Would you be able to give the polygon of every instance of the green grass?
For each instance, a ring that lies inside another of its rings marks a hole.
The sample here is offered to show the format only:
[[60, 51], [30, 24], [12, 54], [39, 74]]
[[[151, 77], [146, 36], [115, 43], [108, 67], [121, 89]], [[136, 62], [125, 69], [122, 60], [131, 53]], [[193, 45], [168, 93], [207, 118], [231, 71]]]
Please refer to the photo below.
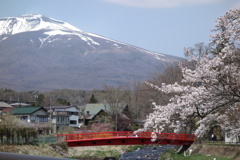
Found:
[[[78, 156], [74, 156], [69, 158], [76, 159], [93, 160], [99, 160], [108, 157], [112, 157], [116, 159], [120, 159], [119, 158], [121, 155], [121, 153], [115, 149], [110, 149], [112, 150], [90, 150], [86, 151], [82, 154]], [[139, 148], [146, 147], [143, 145], [137, 145], [133, 146], [124, 147], [126, 146], [123, 147], [126, 149], [123, 149], [127, 152], [131, 152], [137, 150]]]
[[132, 145], [134, 146], [130, 146], [128, 147], [126, 152], [131, 152], [137, 150], [138, 148], [142, 148], [147, 146], [141, 145]]
[[91, 150], [87, 151], [83, 154], [81, 156], [73, 157], [70, 158], [77, 158], [88, 159], [86, 158], [91, 159], [92, 157], [92, 159], [96, 158], [94, 159], [98, 158], [101, 159], [107, 157], [113, 157], [117, 159], [118, 159], [120, 155], [118, 151], [114, 150], [105, 151], [95, 150]]
[[184, 156], [184, 154], [178, 154], [170, 150], [167, 150], [166, 152], [161, 155], [161, 160], [214, 160], [212, 159], [216, 158], [216, 160], [231, 160], [228, 158], [219, 157], [213, 156], [206, 156], [201, 154], [197, 154], [189, 156]]

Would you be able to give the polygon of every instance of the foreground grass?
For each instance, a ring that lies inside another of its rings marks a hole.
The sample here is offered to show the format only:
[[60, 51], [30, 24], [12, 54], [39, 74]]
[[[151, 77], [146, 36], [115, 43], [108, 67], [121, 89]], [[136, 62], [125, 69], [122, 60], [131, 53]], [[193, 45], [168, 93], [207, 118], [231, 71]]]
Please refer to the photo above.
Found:
[[126, 151], [127, 152], [132, 152], [140, 148], [146, 147], [143, 145], [132, 145], [134, 146], [129, 146]]
[[[85, 160], [101, 160], [107, 157], [113, 157], [111, 158], [118, 160], [121, 155], [124, 152], [131, 152], [140, 148], [145, 147], [141, 145], [137, 145], [135, 146], [119, 146], [118, 148], [114, 147], [100, 148], [96, 147], [96, 149], [90, 148], [87, 150], [80, 151], [81, 148], [78, 149], [80, 150], [74, 150], [73, 152], [73, 156], [69, 158]], [[119, 150], [119, 149], [123, 151], [121, 153]], [[78, 153], [80, 152], [81, 154]]]
[[120, 156], [118, 151], [114, 150], [107, 151], [93, 150], [88, 150], [90, 151], [85, 151], [85, 153], [80, 156], [75, 157], [71, 157], [71, 158], [76, 159], [92, 160], [96, 160], [100, 159], [98, 160], [108, 157], [112, 157], [116, 159], [120, 158], [118, 157]]
[[184, 156], [184, 154], [178, 154], [170, 150], [167, 150], [166, 152], [161, 155], [161, 160], [214, 160], [212, 159], [216, 158], [216, 160], [231, 160], [228, 158], [219, 157], [213, 156], [206, 156], [201, 154], [197, 154], [189, 156]]

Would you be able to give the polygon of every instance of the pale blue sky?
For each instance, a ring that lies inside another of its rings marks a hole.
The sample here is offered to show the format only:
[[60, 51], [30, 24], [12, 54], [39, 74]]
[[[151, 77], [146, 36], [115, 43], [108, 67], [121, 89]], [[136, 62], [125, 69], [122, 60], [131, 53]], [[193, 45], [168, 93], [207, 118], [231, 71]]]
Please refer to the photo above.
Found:
[[209, 43], [209, 35], [212, 34], [210, 30], [214, 27], [215, 21], [218, 17], [222, 15], [231, 8], [235, 8], [240, 6], [240, 0], [0, 0], [0, 17], [10, 17], [19, 16], [25, 14], [41, 14], [55, 19], [64, 21], [84, 31], [97, 34], [122, 42], [137, 46], [151, 51], [183, 57], [183, 48], [192, 46], [196, 43], [201, 42]]

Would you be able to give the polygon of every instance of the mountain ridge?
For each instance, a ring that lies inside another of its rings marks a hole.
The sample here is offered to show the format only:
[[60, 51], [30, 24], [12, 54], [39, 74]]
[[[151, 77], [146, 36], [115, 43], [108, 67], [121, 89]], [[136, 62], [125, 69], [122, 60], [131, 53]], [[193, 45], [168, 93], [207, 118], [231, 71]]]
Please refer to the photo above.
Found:
[[[0, 54], [2, 58], [0, 61], [0, 74], [5, 76], [0, 79], [0, 82], [6, 82], [19, 85], [18, 89], [22, 86], [34, 86], [28, 88], [52, 88], [59, 89], [63, 88], [76, 89], [100, 89], [104, 84], [115, 85], [125, 85], [135, 81], [142, 81], [147, 79], [149, 72], [154, 72], [158, 69], [162, 70], [166, 67], [177, 63], [181, 58], [149, 51], [145, 50], [141, 48], [113, 40], [96, 34], [85, 32], [65, 22], [60, 21], [40, 15], [29, 15], [20, 17], [0, 18]], [[0, 83], [0, 87], [5, 87], [4, 83]]]

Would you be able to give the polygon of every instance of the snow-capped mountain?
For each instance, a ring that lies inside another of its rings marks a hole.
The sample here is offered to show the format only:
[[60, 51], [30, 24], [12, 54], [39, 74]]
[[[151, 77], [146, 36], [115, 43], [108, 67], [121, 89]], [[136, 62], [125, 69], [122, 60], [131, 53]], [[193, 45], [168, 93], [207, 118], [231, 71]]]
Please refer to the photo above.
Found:
[[67, 23], [55, 20], [51, 18], [46, 17], [41, 15], [24, 15], [20, 17], [14, 17], [4, 18], [0, 19], [0, 24], [1, 28], [0, 31], [0, 35], [6, 34], [11, 35], [23, 32], [32, 31], [37, 31], [43, 29], [57, 30], [76, 31], [82, 31]]
[[[91, 33], [85, 32], [65, 22], [60, 21], [40, 15], [24, 15], [19, 17], [14, 17], [0, 18], [0, 57], [0, 73], [5, 76], [0, 78], [0, 82], [7, 82], [11, 84], [16, 84], [17, 88], [34, 88], [38, 89], [45, 88], [53, 89], [64, 88], [87, 89], [100, 88], [105, 84], [113, 85], [126, 84], [135, 80], [146, 80], [148, 72], [154, 72], [162, 66], [170, 65], [181, 59], [180, 58], [152, 52], [133, 46]], [[0, 87], [6, 87], [4, 83], [0, 83]]]

